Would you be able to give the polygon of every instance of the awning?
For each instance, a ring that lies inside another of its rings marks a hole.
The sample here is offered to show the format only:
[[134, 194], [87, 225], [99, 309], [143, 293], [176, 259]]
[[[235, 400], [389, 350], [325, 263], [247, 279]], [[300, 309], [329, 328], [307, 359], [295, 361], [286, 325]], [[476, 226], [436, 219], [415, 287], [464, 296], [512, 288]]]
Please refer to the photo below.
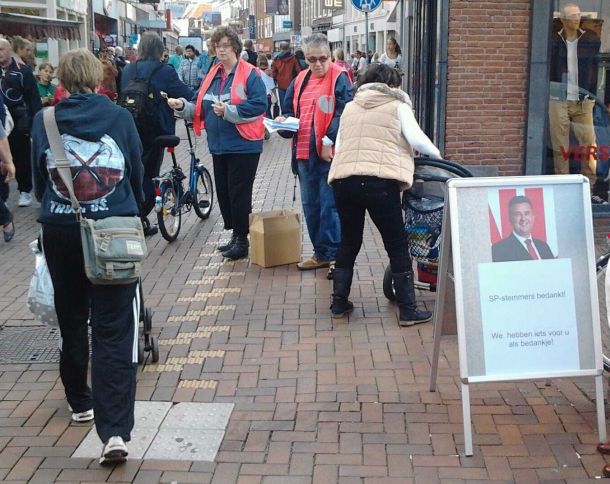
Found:
[[0, 13], [0, 30], [4, 35], [11, 36], [17, 35], [28, 38], [39, 39], [52, 38], [70, 40], [80, 40], [80, 23], [72, 21], [50, 19], [43, 17], [25, 15], [8, 13]]

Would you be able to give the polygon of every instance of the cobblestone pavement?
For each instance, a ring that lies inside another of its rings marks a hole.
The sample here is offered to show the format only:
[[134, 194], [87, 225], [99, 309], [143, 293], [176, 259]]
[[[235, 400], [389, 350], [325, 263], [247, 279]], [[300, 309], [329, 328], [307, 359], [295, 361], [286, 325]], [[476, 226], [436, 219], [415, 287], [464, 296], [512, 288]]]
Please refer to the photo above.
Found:
[[[299, 272], [294, 265], [263, 269], [246, 261], [224, 262], [213, 247], [224, 238], [217, 205], [208, 221], [201, 221], [189, 213], [176, 243], [168, 244], [159, 235], [150, 240], [150, 256], [145, 266], [144, 289], [146, 303], [154, 312], [154, 331], [162, 341], [159, 365], [150, 365], [138, 373], [138, 401], [235, 403], [215, 462], [130, 459], [126, 465], [112, 469], [101, 468], [95, 459], [71, 457], [91, 427], [70, 423], [56, 363], [0, 364], [0, 479], [4, 482], [164, 482], [297, 484], [304, 483], [380, 484], [489, 481], [500, 482], [583, 482], [599, 475], [606, 459], [597, 453], [592, 382], [571, 380], [475, 385], [471, 389], [475, 456], [464, 457], [456, 339], [443, 341], [438, 392], [428, 392], [432, 338], [431, 324], [399, 329], [392, 305], [384, 298], [381, 286], [386, 257], [375, 228], [368, 223], [351, 294], [356, 307], [348, 322], [329, 317], [330, 284], [323, 271]], [[10, 326], [35, 325], [24, 303], [33, 262], [27, 246], [37, 233], [34, 208], [15, 208], [17, 235], [11, 244], [0, 243], [1, 284], [0, 295], [0, 340]], [[255, 185], [255, 210], [301, 207], [294, 201], [288, 142], [274, 137], [266, 144]], [[433, 294], [420, 293], [426, 308], [433, 306]], [[312, 253], [304, 231], [304, 253]], [[186, 163], [187, 152], [181, 147], [180, 158]]]

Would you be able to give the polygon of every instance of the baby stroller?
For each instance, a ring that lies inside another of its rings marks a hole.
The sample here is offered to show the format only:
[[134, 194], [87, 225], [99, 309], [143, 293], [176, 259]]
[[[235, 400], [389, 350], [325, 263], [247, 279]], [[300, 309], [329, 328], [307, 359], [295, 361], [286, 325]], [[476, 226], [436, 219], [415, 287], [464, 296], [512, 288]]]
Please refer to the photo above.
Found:
[[150, 353], [152, 362], [155, 363], [159, 361], [159, 351], [158, 342], [155, 337], [151, 335], [152, 329], [152, 312], [150, 308], [146, 308], [144, 304], [142, 285], [140, 280], [138, 283], [139, 314], [139, 321], [141, 324], [141, 330], [138, 339], [138, 364], [144, 364], [148, 357], [147, 353]]
[[[426, 158], [416, 158], [413, 187], [403, 194], [403, 209], [405, 213], [405, 228], [408, 238], [408, 245], [410, 256], [417, 266], [415, 282], [416, 287], [434, 292], [436, 288], [440, 249], [443, 213], [446, 194], [446, 181], [452, 178], [473, 176], [471, 172], [457, 163], [445, 160], [437, 160]], [[383, 293], [391, 301], [395, 301], [395, 294], [393, 284], [391, 266], [387, 265], [383, 281]]]

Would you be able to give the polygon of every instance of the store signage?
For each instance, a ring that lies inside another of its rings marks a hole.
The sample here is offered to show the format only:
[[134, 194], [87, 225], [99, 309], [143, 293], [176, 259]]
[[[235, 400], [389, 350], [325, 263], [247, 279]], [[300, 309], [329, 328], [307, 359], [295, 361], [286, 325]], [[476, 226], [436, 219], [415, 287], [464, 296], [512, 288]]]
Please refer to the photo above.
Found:
[[291, 20], [283, 20], [282, 23], [282, 28], [287, 29], [291, 29], [293, 24]]
[[299, 34], [293, 34], [292, 36], [291, 34], [291, 39], [290, 41], [292, 45], [300, 45], [302, 41], [301, 35]]

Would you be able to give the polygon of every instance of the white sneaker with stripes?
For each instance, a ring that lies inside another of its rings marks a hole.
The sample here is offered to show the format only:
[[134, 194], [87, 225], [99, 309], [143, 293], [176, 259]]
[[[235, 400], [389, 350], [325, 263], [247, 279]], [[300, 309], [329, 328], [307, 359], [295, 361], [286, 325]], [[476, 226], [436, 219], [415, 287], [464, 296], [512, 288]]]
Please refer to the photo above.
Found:
[[108, 439], [103, 448], [102, 455], [99, 462], [100, 464], [109, 466], [124, 463], [127, 459], [128, 452], [124, 440], [119, 436], [113, 436]]
[[89, 422], [93, 420], [94, 420], [94, 413], [93, 409], [90, 409], [83, 412], [77, 413], [76, 412], [72, 413], [72, 417], [71, 417], [74, 422], [80, 423]]

